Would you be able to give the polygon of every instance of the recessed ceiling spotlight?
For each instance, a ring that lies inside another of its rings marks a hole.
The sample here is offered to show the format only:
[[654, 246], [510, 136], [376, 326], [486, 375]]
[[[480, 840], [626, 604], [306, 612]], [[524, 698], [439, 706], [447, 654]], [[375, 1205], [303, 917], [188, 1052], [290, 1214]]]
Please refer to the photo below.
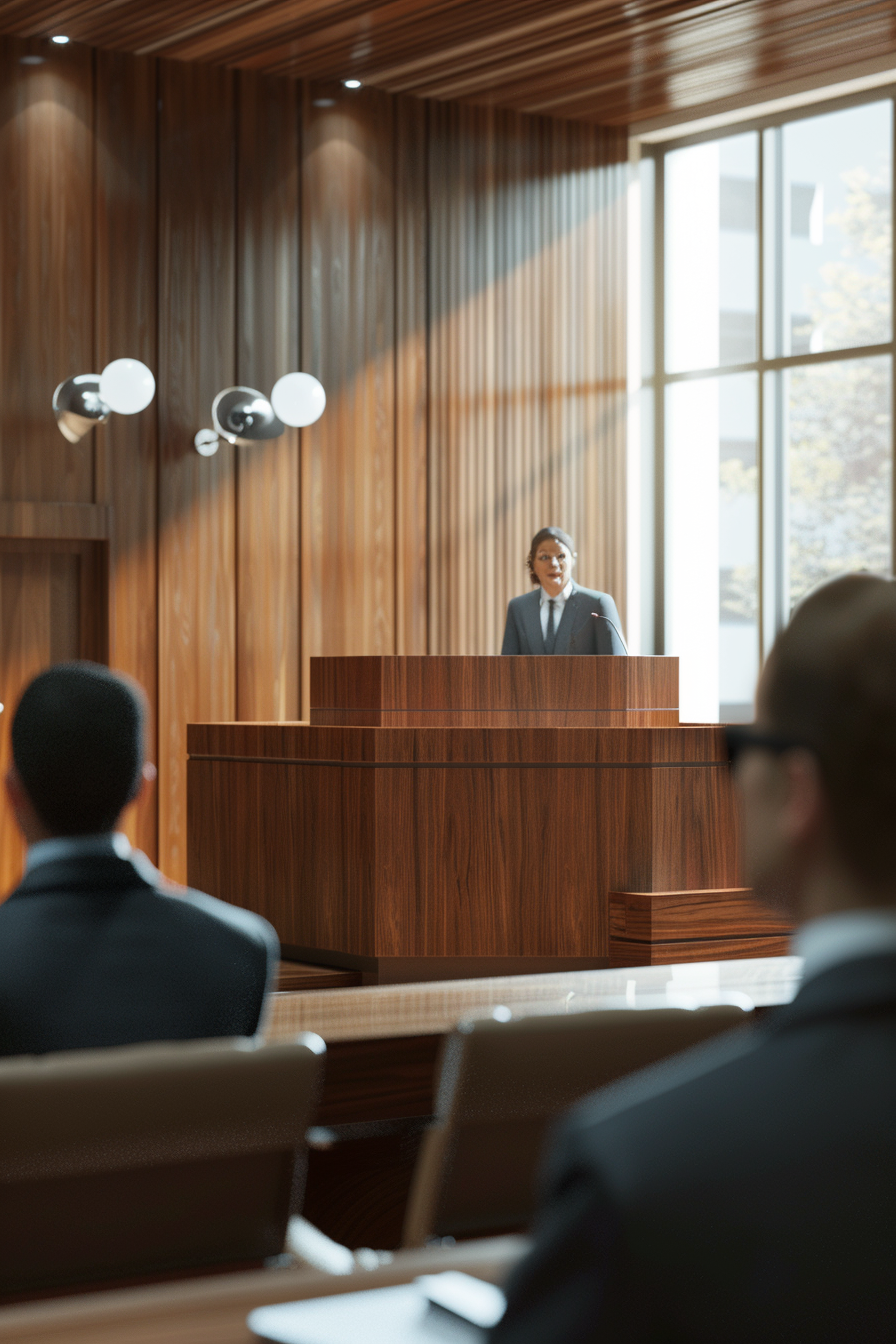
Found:
[[322, 97], [313, 100], [313, 106], [317, 108], [330, 108], [334, 106], [336, 101], [335, 99], [327, 97]]
[[54, 44], [61, 45], [67, 45], [70, 41], [69, 36], [61, 35], [52, 35], [51, 40]]
[[362, 85], [361, 81], [357, 79], [343, 79], [343, 84], [346, 89], [355, 90], [360, 89]]

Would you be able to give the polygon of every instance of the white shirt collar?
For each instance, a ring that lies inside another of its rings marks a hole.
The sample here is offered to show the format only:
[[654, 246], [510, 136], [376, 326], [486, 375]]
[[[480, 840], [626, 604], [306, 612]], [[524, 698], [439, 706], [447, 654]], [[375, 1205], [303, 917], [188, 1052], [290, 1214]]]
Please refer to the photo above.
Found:
[[568, 600], [574, 590], [574, 585], [572, 580], [570, 579], [564, 589], [552, 600], [542, 587], [540, 591], [540, 605], [546, 605], [549, 601], [553, 600], [561, 606]]
[[811, 920], [796, 931], [791, 940], [791, 952], [804, 958], [803, 979], [808, 979], [835, 965], [861, 957], [896, 952], [896, 908], [867, 909], [839, 912]]
[[124, 859], [131, 855], [131, 846], [126, 834], [118, 832], [99, 833], [101, 834], [54, 837], [36, 843], [28, 847], [25, 862], [25, 872], [29, 873], [40, 865], [62, 859], [111, 855]]

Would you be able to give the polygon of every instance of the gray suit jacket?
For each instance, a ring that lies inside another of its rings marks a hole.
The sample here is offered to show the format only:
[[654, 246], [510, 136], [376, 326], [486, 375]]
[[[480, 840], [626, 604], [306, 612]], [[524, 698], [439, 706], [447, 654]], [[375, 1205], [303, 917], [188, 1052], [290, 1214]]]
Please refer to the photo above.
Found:
[[[566, 603], [557, 632], [554, 654], [625, 654], [626, 650], [620, 638], [607, 621], [593, 619], [593, 613], [607, 618], [621, 630], [621, 623], [614, 600], [609, 594], [586, 589], [573, 584], [573, 592]], [[542, 590], [540, 586], [529, 593], [511, 600], [508, 605], [505, 631], [501, 654], [545, 654], [540, 617], [540, 599]]]

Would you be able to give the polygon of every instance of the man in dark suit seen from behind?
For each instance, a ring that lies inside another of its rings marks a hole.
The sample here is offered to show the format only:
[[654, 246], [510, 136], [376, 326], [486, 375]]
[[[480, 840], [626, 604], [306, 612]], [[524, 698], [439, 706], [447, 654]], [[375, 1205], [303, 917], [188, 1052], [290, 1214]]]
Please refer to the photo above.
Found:
[[546, 1195], [536, 1226], [534, 1249], [514, 1274], [506, 1315], [492, 1335], [493, 1344], [579, 1344], [585, 1341], [686, 1341], [690, 1344], [842, 1344], [896, 1339], [896, 583], [866, 574], [837, 579], [808, 596], [778, 640], [759, 683], [756, 726], [728, 732], [743, 802], [747, 880], [762, 899], [789, 912], [798, 927], [792, 950], [805, 960], [797, 998], [748, 1027], [639, 1073], [585, 1099], [562, 1123], [547, 1160]]
[[122, 814], [156, 774], [144, 761], [144, 696], [135, 684], [99, 665], [81, 662], [55, 665], [34, 679], [23, 693], [12, 724], [12, 763], [6, 779], [7, 795], [28, 848], [23, 880], [0, 907], [0, 1055], [125, 1045], [145, 1041], [253, 1035], [258, 1029], [266, 994], [276, 972], [279, 948], [274, 930], [262, 918], [198, 892], [170, 885], [142, 853], [133, 850], [120, 828]]

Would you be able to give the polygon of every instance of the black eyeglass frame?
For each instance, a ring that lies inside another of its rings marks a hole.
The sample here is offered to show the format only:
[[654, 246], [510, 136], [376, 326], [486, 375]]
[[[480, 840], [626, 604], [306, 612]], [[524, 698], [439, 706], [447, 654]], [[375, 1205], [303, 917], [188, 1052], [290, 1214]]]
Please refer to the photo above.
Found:
[[755, 749], [765, 750], [777, 755], [796, 749], [812, 750], [806, 743], [785, 735], [759, 729], [752, 725], [725, 725], [724, 732], [729, 764], [733, 769], [739, 758], [746, 750]]

